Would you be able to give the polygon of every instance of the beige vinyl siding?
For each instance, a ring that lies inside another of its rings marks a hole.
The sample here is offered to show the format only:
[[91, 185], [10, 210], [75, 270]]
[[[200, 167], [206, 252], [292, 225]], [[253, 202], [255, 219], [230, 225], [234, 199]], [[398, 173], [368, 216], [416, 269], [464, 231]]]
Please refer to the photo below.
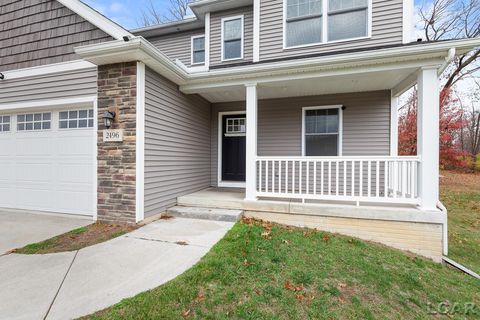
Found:
[[[258, 156], [302, 156], [302, 108], [312, 106], [343, 105], [347, 108], [343, 112], [343, 156], [388, 156], [390, 151], [390, 91], [378, 91], [374, 92], [353, 93], [278, 99], [260, 100], [258, 104]], [[211, 178], [213, 187], [217, 184], [218, 121], [218, 112], [225, 111], [236, 111], [245, 110], [245, 102], [232, 102], [212, 104], [212, 155]]]
[[322, 44], [300, 48], [290, 49], [283, 49], [283, 0], [261, 0], [260, 44], [260, 59], [264, 60], [302, 55], [363, 48], [378, 46], [402, 44], [402, 19], [403, 7], [402, 0], [373, 0], [372, 15], [372, 38], [366, 39]]
[[[242, 62], [251, 61], [253, 60], [253, 6], [225, 11], [211, 13], [210, 50], [210, 66], [221, 65], [225, 65]], [[240, 15], [244, 15], [244, 55], [243, 59], [222, 62], [222, 44], [221, 40], [222, 36], [221, 34], [222, 30], [222, 18], [226, 18]]]
[[31, 77], [16, 79], [7, 79], [0, 81], [0, 105], [7, 105], [11, 103], [19, 103], [28, 101], [45, 100], [47, 104], [49, 100], [56, 99], [62, 99], [79, 96], [97, 96], [97, 67], [86, 69], [48, 74], [40, 76]]
[[203, 28], [194, 30], [177, 33], [170, 34], [157, 37], [148, 38], [147, 40], [157, 47], [160, 51], [167, 55], [170, 59], [174, 61], [178, 59], [187, 66], [191, 66], [191, 37], [194, 36], [204, 35], [205, 31]]
[[175, 84], [147, 68], [146, 72], [145, 123], [145, 217], [163, 212], [167, 208], [176, 204], [176, 197], [206, 188], [210, 185], [210, 104], [202, 98], [196, 95], [186, 95], [180, 92]]
[[111, 40], [110, 36], [55, 0], [38, 0], [34, 1], [22, 0], [2, 0], [0, 6], [0, 72], [4, 71], [75, 60], [80, 58], [74, 53], [74, 47]]

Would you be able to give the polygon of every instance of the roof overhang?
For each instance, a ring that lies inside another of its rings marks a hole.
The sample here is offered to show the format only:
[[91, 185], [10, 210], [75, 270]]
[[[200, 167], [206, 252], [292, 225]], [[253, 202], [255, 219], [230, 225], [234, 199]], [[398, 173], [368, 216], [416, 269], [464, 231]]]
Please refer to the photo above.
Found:
[[256, 83], [260, 85], [271, 85], [303, 80], [312, 80], [328, 77], [348, 80], [351, 75], [375, 76], [388, 71], [394, 73], [403, 70], [403, 78], [398, 80], [399, 84], [407, 78], [416, 80], [412, 73], [422, 67], [435, 67], [441, 70], [451, 59], [452, 52], [458, 55], [468, 52], [475, 48], [480, 46], [480, 39], [468, 39], [438, 42], [350, 53], [339, 54], [301, 59], [262, 63], [191, 73], [175, 63], [142, 37], [136, 37], [127, 42], [121, 41], [115, 41], [76, 48], [75, 52], [86, 60], [98, 65], [132, 61], [141, 61], [154, 70], [180, 86], [180, 90], [188, 94], [209, 92], [213, 90], [222, 91], [235, 87], [243, 87], [245, 83]]
[[121, 39], [126, 36], [133, 37], [133, 35], [128, 31], [89, 6], [78, 0], [56, 0], [63, 5], [71, 10], [103, 31], [111, 36], [116, 39]]
[[213, 12], [225, 10], [238, 8], [246, 6], [253, 5], [253, 0], [198, 0], [190, 3], [189, 6], [196, 16], [200, 18], [204, 16], [208, 12]]
[[163, 24], [146, 27], [132, 30], [132, 33], [138, 36], [142, 36], [148, 38], [169, 34], [179, 32], [193, 30], [198, 29], [204, 27], [204, 20], [194, 17], [190, 17], [182, 20]]

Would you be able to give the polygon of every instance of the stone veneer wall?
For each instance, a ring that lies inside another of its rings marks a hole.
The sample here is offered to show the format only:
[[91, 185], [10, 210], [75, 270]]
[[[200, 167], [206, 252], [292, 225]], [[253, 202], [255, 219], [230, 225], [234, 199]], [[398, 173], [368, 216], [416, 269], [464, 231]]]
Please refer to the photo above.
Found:
[[[107, 222], [120, 222], [135, 223], [136, 213], [136, 97], [137, 81], [136, 77], [137, 71], [136, 62], [98, 66], [98, 135], [97, 139], [98, 153], [98, 191], [97, 189], [98, 199], [97, 209], [98, 221]], [[104, 143], [103, 138], [104, 125], [102, 116], [104, 112], [115, 108], [117, 116], [112, 129], [124, 129], [124, 141]]]

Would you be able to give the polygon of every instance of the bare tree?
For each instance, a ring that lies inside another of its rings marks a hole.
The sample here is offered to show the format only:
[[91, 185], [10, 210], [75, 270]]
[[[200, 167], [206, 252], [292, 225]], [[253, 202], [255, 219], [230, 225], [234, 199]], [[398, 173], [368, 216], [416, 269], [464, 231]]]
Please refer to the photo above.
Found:
[[[427, 41], [435, 41], [448, 39], [469, 38], [474, 38], [480, 36], [480, 0], [432, 0], [424, 3], [419, 12], [421, 26], [424, 31], [424, 36]], [[477, 48], [471, 52], [462, 55], [456, 58], [454, 65], [449, 70], [444, 88], [449, 89], [459, 81], [466, 77], [470, 77], [480, 70], [480, 66], [478, 62], [480, 55], [480, 49]]]
[[138, 22], [140, 26], [148, 26], [170, 22], [182, 20], [186, 15], [188, 11], [188, 4], [194, 0], [169, 0], [169, 4], [165, 8], [161, 9], [154, 4], [152, 0], [150, 0], [146, 8], [142, 10], [141, 18]]

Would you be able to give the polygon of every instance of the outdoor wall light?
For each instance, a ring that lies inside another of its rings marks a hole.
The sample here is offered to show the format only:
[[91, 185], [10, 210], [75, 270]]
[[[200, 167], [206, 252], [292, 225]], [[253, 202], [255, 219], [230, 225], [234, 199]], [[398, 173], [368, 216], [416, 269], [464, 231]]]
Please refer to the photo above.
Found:
[[106, 111], [103, 115], [103, 119], [105, 127], [108, 129], [111, 127], [114, 121], [115, 117], [115, 112]]

